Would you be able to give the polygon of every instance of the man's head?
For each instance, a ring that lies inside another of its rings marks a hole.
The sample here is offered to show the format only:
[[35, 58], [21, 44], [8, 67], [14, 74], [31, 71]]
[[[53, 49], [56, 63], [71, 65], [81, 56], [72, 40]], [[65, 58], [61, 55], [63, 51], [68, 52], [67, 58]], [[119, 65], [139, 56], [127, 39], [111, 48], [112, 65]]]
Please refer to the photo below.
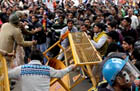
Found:
[[43, 19], [47, 19], [48, 17], [48, 12], [45, 12], [43, 15]]
[[109, 31], [114, 31], [116, 29], [116, 25], [118, 25], [114, 22], [110, 22], [107, 27], [108, 31], [111, 32]]
[[19, 25], [20, 21], [21, 20], [22, 20], [23, 15], [24, 17], [24, 13], [21, 11], [16, 11], [16, 12], [11, 14], [9, 17], [9, 22], [16, 25]]
[[90, 19], [86, 18], [84, 21], [84, 23], [88, 25], [89, 28], [91, 24]]
[[112, 15], [116, 15], [118, 10], [116, 7], [111, 7], [111, 11], [110, 11]]
[[105, 79], [106, 79], [110, 86], [114, 87], [112, 88], [118, 88], [122, 90], [120, 91], [124, 91], [125, 89], [129, 89], [131, 86], [134, 79], [132, 79], [136, 76], [130, 71], [135, 71], [135, 69], [130, 65], [132, 64], [128, 61], [128, 57], [124, 58], [126, 59], [114, 57], [113, 58], [109, 58], [105, 64], [104, 64], [102, 72]]
[[34, 22], [38, 21], [38, 16], [36, 15], [32, 15], [32, 20], [33, 24]]
[[73, 13], [71, 12], [69, 13], [68, 14], [68, 19], [73, 19]]
[[85, 13], [88, 15], [91, 15], [92, 11], [92, 9], [91, 8], [87, 8]]
[[122, 46], [124, 50], [129, 52], [131, 50], [134, 48], [135, 39], [134, 38], [130, 36], [126, 36], [123, 41]]
[[2, 13], [6, 13], [6, 7], [2, 7], [1, 9]]
[[40, 14], [43, 14], [44, 12], [44, 8], [42, 7], [41, 6], [39, 10]]
[[128, 15], [131, 17], [133, 14], [133, 9], [128, 9]]
[[127, 27], [130, 26], [131, 22], [131, 18], [127, 17], [126, 17], [122, 19], [122, 25], [123, 27]]
[[73, 26], [74, 22], [72, 19], [68, 19], [67, 24], [69, 30], [71, 30]]
[[80, 27], [80, 29], [82, 32], [86, 32], [88, 28], [88, 25], [84, 24], [83, 23]]
[[95, 33], [97, 33], [103, 31], [104, 28], [104, 24], [102, 23], [96, 23], [93, 27], [94, 34]]
[[9, 21], [11, 24], [15, 24], [15, 25], [19, 24], [20, 20], [20, 17], [16, 15], [18, 14], [13, 13], [15, 14], [11, 14], [9, 17]]
[[64, 22], [65, 16], [62, 14], [60, 14], [59, 17], [59, 22], [62, 23]]
[[118, 32], [114, 31], [111, 31], [107, 33], [108, 37], [108, 40], [107, 40], [109, 44], [113, 42], [119, 42], [119, 36]]
[[35, 49], [31, 52], [30, 57], [30, 59], [33, 60], [39, 60], [42, 64], [43, 62], [43, 55], [41, 51], [36, 49]]

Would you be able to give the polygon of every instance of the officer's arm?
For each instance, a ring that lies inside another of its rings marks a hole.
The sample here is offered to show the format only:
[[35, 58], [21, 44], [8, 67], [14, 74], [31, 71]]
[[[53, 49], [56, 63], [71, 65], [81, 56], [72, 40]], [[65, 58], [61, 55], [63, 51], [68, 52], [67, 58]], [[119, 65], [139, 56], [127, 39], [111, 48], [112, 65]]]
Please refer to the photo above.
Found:
[[15, 41], [16, 41], [17, 44], [23, 46], [31, 46], [35, 43], [32, 41], [24, 41], [23, 35], [22, 34], [20, 30], [18, 30], [14, 32], [13, 35], [15, 36], [13, 36]]
[[0, 50], [0, 54], [4, 55], [4, 56], [8, 54], [7, 52], [1, 49]]

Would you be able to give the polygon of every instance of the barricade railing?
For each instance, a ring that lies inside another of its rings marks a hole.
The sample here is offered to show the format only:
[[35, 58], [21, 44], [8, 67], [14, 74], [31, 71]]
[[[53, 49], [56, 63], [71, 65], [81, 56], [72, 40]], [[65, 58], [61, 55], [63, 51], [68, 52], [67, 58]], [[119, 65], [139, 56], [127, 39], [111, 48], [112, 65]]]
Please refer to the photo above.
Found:
[[[62, 50], [62, 51], [64, 54], [65, 61], [65, 65], [67, 66], [72, 63], [72, 64], [76, 64], [79, 65], [79, 66], [81, 70], [80, 77], [75, 80], [73, 84], [69, 84], [72, 86], [66, 86], [65, 83], [60, 83], [63, 81], [59, 79], [58, 79], [54, 81], [50, 82], [53, 84], [56, 82], [58, 82], [63, 86], [61, 87], [65, 88], [65, 91], [71, 91], [71, 89], [78, 85], [80, 83], [84, 80], [85, 80], [86, 76], [85, 73], [90, 77], [92, 84], [94, 88], [96, 87], [97, 83], [98, 82], [96, 78], [99, 76], [97, 74], [97, 77], [92, 74], [92, 70], [91, 66], [95, 66], [100, 63], [102, 62], [102, 58], [101, 57], [95, 48], [92, 44], [88, 37], [86, 33], [81, 32], [71, 33], [67, 32], [62, 36], [60, 37], [62, 38], [49, 48], [43, 53], [46, 58], [48, 59], [48, 63], [49, 63], [51, 59], [57, 60], [56, 58], [58, 57], [50, 58], [48, 57], [47, 54], [50, 50], [56, 46], [59, 46]], [[69, 47], [65, 49], [60, 45], [61, 41], [65, 39], [66, 38], [68, 37], [70, 45]], [[61, 53], [57, 55], [57, 56], [61, 54]]]
[[0, 91], [10, 91], [9, 81], [8, 76], [8, 71], [6, 61], [4, 57], [0, 54]]

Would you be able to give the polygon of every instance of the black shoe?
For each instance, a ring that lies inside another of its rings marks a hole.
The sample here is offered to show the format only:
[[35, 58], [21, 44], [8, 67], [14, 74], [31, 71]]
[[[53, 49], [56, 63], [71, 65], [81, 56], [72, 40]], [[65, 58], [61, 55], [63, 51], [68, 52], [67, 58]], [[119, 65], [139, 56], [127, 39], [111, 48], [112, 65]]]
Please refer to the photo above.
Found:
[[12, 91], [14, 88], [14, 86], [10, 86], [10, 91]]
[[17, 81], [11, 80], [10, 84], [12, 85], [10, 86], [13, 86], [17, 83], [15, 82]]

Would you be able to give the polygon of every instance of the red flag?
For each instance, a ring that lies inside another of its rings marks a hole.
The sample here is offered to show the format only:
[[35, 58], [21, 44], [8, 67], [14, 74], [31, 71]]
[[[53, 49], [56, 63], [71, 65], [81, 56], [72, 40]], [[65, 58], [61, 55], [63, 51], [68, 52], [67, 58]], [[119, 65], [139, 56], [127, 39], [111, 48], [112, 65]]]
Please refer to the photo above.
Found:
[[70, 31], [68, 30], [61, 36], [61, 40], [64, 40], [68, 35]]

